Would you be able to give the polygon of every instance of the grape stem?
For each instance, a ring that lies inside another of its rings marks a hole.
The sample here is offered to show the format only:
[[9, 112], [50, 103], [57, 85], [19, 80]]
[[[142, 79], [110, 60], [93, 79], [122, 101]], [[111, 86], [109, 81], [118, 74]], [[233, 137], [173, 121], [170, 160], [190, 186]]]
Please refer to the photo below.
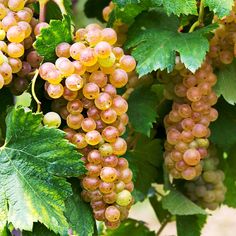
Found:
[[200, 5], [198, 19], [191, 27], [189, 31], [189, 33], [193, 32], [194, 31], [196, 27], [201, 26], [203, 24], [204, 12], [204, 0], [201, 0]]
[[53, 0], [58, 6], [59, 7], [62, 14], [63, 15], [67, 15], [67, 12], [65, 8], [63, 0]]
[[159, 229], [156, 234], [156, 236], [160, 236], [162, 232], [168, 223], [169, 223], [172, 216], [171, 214], [168, 214], [162, 222], [162, 223]]
[[122, 96], [124, 99], [128, 100], [129, 97], [134, 90], [134, 88], [128, 88]]
[[46, 18], [46, 5], [48, 1], [49, 0], [40, 0], [39, 3], [39, 22], [45, 22]]
[[38, 68], [36, 71], [35, 69], [35, 74], [32, 80], [31, 90], [32, 94], [32, 95], [34, 99], [37, 104], [37, 111], [35, 112], [39, 113], [41, 109], [41, 103], [37, 97], [35, 91], [35, 86], [36, 82], [39, 72]]

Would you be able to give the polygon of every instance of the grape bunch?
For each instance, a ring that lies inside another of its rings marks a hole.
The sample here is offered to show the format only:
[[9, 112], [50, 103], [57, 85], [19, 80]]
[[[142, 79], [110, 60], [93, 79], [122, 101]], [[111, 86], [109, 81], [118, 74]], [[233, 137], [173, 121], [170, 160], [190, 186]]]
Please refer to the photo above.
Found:
[[[113, 25], [114, 30], [117, 32], [118, 37], [117, 41], [117, 45], [122, 46], [126, 40], [127, 39], [128, 25], [119, 21], [115, 21]], [[103, 18], [107, 23], [109, 20], [109, 18], [111, 13], [114, 9], [115, 8], [115, 4], [111, 1], [108, 6], [106, 6], [103, 10]]]
[[28, 86], [28, 82], [27, 78], [26, 78], [33, 68], [38, 67], [42, 59], [32, 48], [33, 41], [35, 40], [33, 29], [37, 23], [37, 21], [33, 16], [33, 12], [30, 7], [31, 6], [26, 5], [26, 1], [22, 0], [11, 0], [7, 1], [2, 1], [0, 4], [0, 89], [4, 86], [10, 86], [11, 91], [14, 95], [18, 95], [22, 93]]
[[230, 64], [234, 61], [233, 60], [236, 55], [236, 22], [235, 24], [236, 16], [236, 5], [234, 5], [230, 15], [222, 19], [215, 19], [215, 20], [219, 25], [219, 27], [215, 30], [214, 35], [210, 42], [210, 52], [208, 53], [209, 59], [210, 57], [212, 61], [214, 65], [214, 66], [218, 67], [223, 65], [226, 64]]
[[208, 153], [207, 151], [209, 144], [208, 138], [210, 135], [210, 131], [209, 127], [210, 123], [216, 120], [218, 116], [218, 113], [216, 109], [212, 107], [217, 101], [217, 97], [212, 88], [216, 83], [217, 79], [210, 64], [206, 61], [194, 74], [185, 68], [182, 63], [177, 63], [176, 70], [169, 75], [169, 78], [165, 79], [166, 84], [164, 93], [166, 98], [174, 100], [171, 111], [169, 113], [164, 119], [164, 123], [166, 131], [167, 139], [165, 143], [165, 150], [164, 157], [166, 166], [173, 178], [177, 179], [182, 178], [187, 180], [191, 180], [200, 175], [202, 170], [202, 167], [200, 161], [206, 157]]
[[195, 180], [187, 182], [185, 185], [188, 197], [197, 204], [204, 208], [207, 208], [211, 210], [215, 210], [225, 199], [226, 188], [223, 183], [225, 176], [223, 172], [217, 168], [219, 161], [216, 148], [212, 145], [210, 145], [209, 152], [209, 157], [203, 161], [203, 171], [201, 175]]
[[121, 137], [125, 132], [128, 121], [128, 117], [126, 113], [128, 109], [127, 101], [118, 93], [117, 89], [126, 86], [129, 76], [136, 67], [136, 63], [133, 57], [128, 55], [124, 55], [122, 48], [113, 46], [116, 42], [117, 38], [116, 32], [110, 28], [102, 29], [98, 24], [90, 24], [85, 28], [77, 30], [74, 37], [75, 42], [71, 45], [67, 43], [61, 43], [56, 48], [56, 54], [58, 58], [54, 64], [49, 62], [44, 63], [40, 66], [39, 71], [40, 76], [45, 82], [45, 91], [48, 98], [53, 100], [52, 105], [52, 111], [44, 115], [44, 124], [50, 126], [58, 127], [62, 124], [61, 117], [67, 125], [64, 129], [66, 133], [66, 138], [76, 146], [79, 151], [84, 155], [83, 159], [86, 165], [87, 174], [81, 178], [81, 183], [83, 190], [82, 195], [84, 199], [90, 203], [93, 210], [95, 219], [101, 221], [105, 221], [106, 226], [110, 228], [115, 228], [119, 226], [121, 220], [125, 219], [128, 215], [128, 211], [133, 201], [131, 193], [133, 191], [132, 172], [129, 168], [127, 160], [121, 156], [125, 154], [127, 147], [126, 141]]

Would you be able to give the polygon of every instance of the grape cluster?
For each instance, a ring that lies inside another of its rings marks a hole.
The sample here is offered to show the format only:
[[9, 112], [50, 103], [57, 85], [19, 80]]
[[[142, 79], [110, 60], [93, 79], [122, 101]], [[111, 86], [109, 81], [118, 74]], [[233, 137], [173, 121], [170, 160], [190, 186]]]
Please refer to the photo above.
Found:
[[185, 185], [187, 192], [188, 197], [197, 204], [204, 208], [207, 208], [211, 210], [215, 210], [224, 200], [226, 191], [226, 187], [225, 187], [223, 182], [225, 177], [223, 171], [217, 169], [217, 165], [219, 164], [219, 160], [217, 156], [217, 151], [214, 146], [210, 145], [209, 152], [209, 157], [203, 161], [203, 171], [201, 175], [196, 180], [187, 182]]
[[63, 129], [66, 133], [66, 138], [75, 145], [80, 152], [83, 153], [87, 170], [87, 174], [81, 179], [81, 183], [83, 190], [82, 195], [84, 199], [90, 203], [96, 220], [105, 221], [107, 227], [114, 228], [118, 227], [121, 220], [127, 217], [129, 209], [133, 200], [131, 193], [133, 189], [132, 177], [132, 173], [125, 158], [119, 157], [125, 154], [127, 147], [126, 141], [121, 137], [125, 132], [128, 121], [127, 111], [128, 105], [125, 99], [121, 96], [117, 94], [117, 89], [124, 87], [128, 83], [129, 74], [135, 69], [136, 63], [133, 57], [128, 55], [124, 55], [122, 48], [113, 46], [116, 42], [117, 38], [116, 32], [110, 28], [102, 29], [98, 24], [90, 24], [85, 28], [77, 30], [74, 38], [75, 42], [71, 45], [67, 43], [61, 43], [56, 48], [56, 54], [58, 58], [54, 64], [49, 62], [44, 63], [40, 66], [39, 71], [41, 78], [45, 80], [45, 88], [48, 98], [53, 99], [52, 106], [53, 111], [44, 115], [44, 124], [55, 127], [59, 127], [61, 123], [61, 118], [65, 120], [67, 127]]
[[235, 24], [236, 16], [236, 5], [235, 5], [232, 10], [229, 16], [226, 17], [220, 20], [219, 19], [215, 19], [215, 20], [219, 25], [219, 27], [215, 30], [214, 35], [210, 42], [210, 52], [208, 53], [209, 59], [210, 57], [212, 61], [214, 65], [214, 66], [218, 67], [225, 64], [230, 64], [234, 61], [233, 60], [236, 55], [236, 22]]
[[[113, 25], [114, 30], [117, 32], [118, 38], [116, 44], [120, 46], [122, 46], [126, 40], [127, 39], [128, 25], [125, 24], [119, 21], [115, 21]], [[109, 20], [109, 18], [111, 13], [115, 7], [115, 4], [111, 1], [108, 6], [106, 6], [103, 10], [103, 18], [107, 23]]]
[[212, 107], [217, 101], [217, 97], [212, 88], [216, 83], [217, 79], [210, 64], [206, 61], [194, 74], [185, 68], [182, 63], [177, 63], [175, 71], [170, 74], [168, 79], [165, 78], [166, 85], [165, 90], [165, 94], [166, 98], [174, 100], [171, 111], [169, 113], [164, 119], [164, 123], [166, 130], [167, 139], [165, 143], [165, 152], [164, 154], [165, 164], [171, 175], [176, 179], [181, 178], [188, 180], [193, 179], [201, 174], [202, 168], [200, 161], [208, 155], [207, 150], [209, 143], [208, 138], [210, 135], [210, 131], [209, 127], [210, 123], [216, 120], [218, 116], [218, 113], [216, 109]]
[[0, 89], [5, 85], [10, 86], [11, 90], [14, 95], [18, 95], [22, 93], [28, 86], [28, 82], [26, 78], [33, 68], [38, 67], [42, 59], [37, 53], [37, 52], [32, 49], [32, 45], [34, 40], [34, 34], [33, 29], [37, 21], [33, 16], [33, 12], [30, 7], [25, 6], [27, 1], [21, 0], [10, 0], [8, 1], [4, 1], [0, 3]]

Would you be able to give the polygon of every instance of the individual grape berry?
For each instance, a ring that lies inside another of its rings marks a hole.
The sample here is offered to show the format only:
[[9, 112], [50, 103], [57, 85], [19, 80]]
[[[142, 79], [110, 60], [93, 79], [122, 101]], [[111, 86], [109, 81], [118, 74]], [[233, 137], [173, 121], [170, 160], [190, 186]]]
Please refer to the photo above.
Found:
[[103, 201], [108, 204], [114, 204], [115, 203], [117, 198], [117, 194], [113, 191], [113, 192], [106, 194], [103, 195]]
[[96, 45], [94, 49], [95, 49], [95, 53], [97, 54], [98, 58], [105, 58], [109, 57], [110, 53], [111, 55], [112, 50], [111, 45], [107, 42], [101, 41], [103, 42], [100, 42]]
[[113, 151], [113, 149], [111, 145], [112, 144], [107, 143], [102, 144], [99, 148], [99, 151], [102, 156], [108, 156], [112, 155]]
[[106, 28], [102, 30], [102, 37], [103, 41], [105, 41], [109, 43], [111, 45], [115, 44], [117, 40], [117, 35], [115, 31], [111, 28]]
[[101, 71], [94, 71], [90, 76], [89, 78], [89, 82], [97, 84], [100, 88], [104, 88], [102, 87], [106, 86], [108, 79], [106, 74]]
[[61, 124], [61, 119], [59, 115], [55, 112], [49, 112], [45, 114], [43, 120], [44, 125], [46, 125], [50, 127], [53, 127], [58, 128]]
[[24, 52], [24, 48], [22, 44], [18, 43], [9, 43], [7, 48], [7, 52], [9, 56], [9, 57], [16, 58], [21, 58], [19, 57], [23, 56]]
[[111, 124], [115, 122], [117, 118], [117, 114], [114, 109], [110, 108], [106, 110], [103, 110], [100, 114], [102, 121], [107, 124]]
[[124, 190], [122, 191], [117, 194], [117, 198], [116, 203], [121, 206], [128, 206], [132, 201], [132, 197], [131, 193], [127, 190]]
[[124, 155], [127, 149], [127, 145], [126, 141], [122, 138], [117, 138], [115, 142], [111, 143], [113, 149], [113, 153], [116, 155], [121, 156], [119, 155]]
[[112, 126], [110, 126], [106, 127], [102, 132], [102, 135], [103, 139], [107, 142], [111, 142], [109, 143], [115, 142], [118, 137], [119, 137], [119, 133], [118, 129]]
[[121, 57], [119, 61], [121, 69], [122, 69], [127, 72], [130, 72], [134, 70], [136, 66], [136, 62], [134, 58], [133, 57], [128, 55], [125, 55]]
[[13, 26], [9, 28], [7, 32], [7, 39], [12, 43], [18, 43], [22, 42], [25, 38], [25, 33], [20, 26]]
[[86, 173], [88, 176], [97, 177], [99, 176], [101, 171], [102, 167], [101, 165], [94, 165], [93, 163], [90, 163], [86, 164], [87, 173]]
[[71, 56], [70, 53], [70, 47], [71, 47], [69, 43], [64, 42], [59, 44], [58, 44], [55, 50], [57, 57], [62, 57], [69, 58]]
[[74, 115], [73, 114], [69, 114], [67, 117], [67, 119], [66, 119], [68, 127], [73, 128], [71, 129], [77, 130], [81, 128], [81, 124], [84, 118], [82, 114], [78, 114]]
[[83, 178], [82, 183], [84, 189], [88, 191], [92, 191], [96, 190], [99, 186], [100, 182], [99, 178], [95, 177], [94, 177], [87, 176]]
[[118, 159], [116, 155], [108, 155], [110, 156], [106, 156], [103, 158], [103, 162], [102, 163], [104, 167], [111, 167], [115, 168], [116, 167], [118, 163]]
[[71, 140], [71, 141], [78, 149], [82, 149], [86, 147], [88, 145], [85, 139], [85, 135], [81, 133], [77, 133], [75, 134], [74, 134]]
[[61, 57], [57, 59], [55, 63], [56, 67], [60, 72], [62, 75], [66, 77], [72, 75], [74, 71], [74, 67], [72, 63], [68, 58], [64, 57]]
[[94, 99], [98, 97], [99, 95], [100, 90], [97, 84], [95, 83], [88, 83], [84, 85], [83, 90], [83, 95], [88, 99]]
[[34, 35], [36, 36], [40, 35], [42, 29], [49, 27], [49, 24], [45, 22], [41, 22], [37, 24], [34, 29]]
[[96, 64], [97, 60], [98, 60], [95, 52], [94, 49], [90, 48], [87, 48], [83, 49], [80, 53], [80, 59], [81, 63], [85, 66], [94, 66], [92, 65]]
[[115, 169], [111, 167], [103, 167], [100, 173], [100, 176], [103, 181], [106, 182], [110, 183], [115, 181], [117, 178], [117, 173], [116, 169]]
[[74, 115], [80, 114], [83, 110], [83, 103], [79, 100], [81, 99], [76, 99], [67, 103], [67, 108], [68, 112]]
[[117, 115], [121, 115], [127, 112], [128, 108], [128, 104], [126, 100], [119, 95], [118, 95], [114, 97], [113, 100], [112, 104], [112, 108], [116, 111]]
[[115, 222], [119, 220], [120, 218], [120, 211], [114, 206], [110, 206], [106, 208], [105, 215], [106, 219], [110, 222]]
[[94, 146], [101, 142], [102, 138], [99, 132], [95, 130], [91, 131], [90, 131], [86, 133], [85, 138], [86, 142], [90, 145]]
[[65, 83], [66, 87], [72, 91], [77, 91], [81, 89], [83, 87], [84, 83], [83, 78], [80, 76], [76, 74], [72, 74], [66, 78]]
[[72, 44], [69, 49], [69, 57], [71, 57], [75, 60], [79, 60], [80, 58], [80, 54], [83, 49], [86, 49], [86, 47], [83, 43], [79, 42], [75, 42], [77, 43]]
[[55, 84], [57, 85], [51, 84], [49, 84], [47, 88], [47, 92], [50, 97], [54, 99], [59, 98], [63, 95], [64, 91], [64, 89], [62, 85], [60, 84]]
[[124, 70], [120, 69], [116, 69], [111, 75], [109, 79], [111, 84], [115, 87], [117, 88], [121, 88], [125, 86], [127, 84], [128, 80], [128, 76], [126, 72]]
[[108, 68], [113, 66], [116, 60], [116, 59], [115, 55], [111, 52], [109, 56], [105, 58], [98, 58], [98, 62], [101, 67]]
[[99, 94], [95, 99], [95, 104], [98, 109], [102, 110], [106, 110], [111, 107], [112, 103], [112, 99], [110, 95], [107, 93], [103, 92]]
[[115, 187], [114, 183], [102, 182], [101, 182], [99, 186], [99, 190], [104, 194], [107, 194], [113, 192]]

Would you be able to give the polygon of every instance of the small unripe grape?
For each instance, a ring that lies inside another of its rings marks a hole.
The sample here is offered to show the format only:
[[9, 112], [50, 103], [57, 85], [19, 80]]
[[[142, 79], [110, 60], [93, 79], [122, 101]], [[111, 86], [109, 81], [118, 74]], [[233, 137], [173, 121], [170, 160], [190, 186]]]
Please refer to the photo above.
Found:
[[46, 125], [50, 127], [53, 127], [58, 128], [61, 124], [61, 119], [59, 115], [55, 112], [49, 112], [45, 114], [43, 120], [44, 125]]
[[83, 178], [82, 183], [82, 184], [84, 188], [85, 189], [89, 191], [93, 191], [97, 189], [99, 187], [100, 181], [99, 179], [100, 178], [87, 176]]
[[65, 83], [66, 87], [72, 91], [77, 91], [81, 89], [83, 87], [84, 83], [83, 78], [80, 76], [76, 74], [74, 74], [70, 75], [70, 76], [66, 78]]
[[99, 148], [99, 151], [102, 156], [108, 156], [112, 155], [113, 151], [113, 149], [111, 145], [112, 144], [107, 143], [102, 144]]
[[82, 121], [81, 126], [83, 130], [83, 131], [88, 132], [96, 129], [96, 122], [91, 118], [86, 118]]
[[104, 194], [107, 194], [113, 192], [115, 187], [114, 183], [102, 182], [101, 182], [99, 186], [99, 190]]
[[102, 138], [99, 132], [95, 130], [91, 131], [90, 131], [86, 133], [85, 137], [86, 141], [88, 144], [93, 146], [96, 145], [101, 142]]
[[67, 117], [67, 125], [71, 128], [76, 130], [81, 128], [81, 124], [84, 118], [82, 114], [72, 115], [74, 114], [69, 114]]
[[111, 45], [109, 43], [102, 41], [103, 42], [99, 42], [95, 47], [95, 49], [94, 47], [96, 53], [99, 58], [107, 58], [110, 54], [112, 51]]
[[68, 112], [74, 115], [79, 114], [83, 111], [83, 104], [79, 99], [75, 99], [75, 100], [68, 102], [67, 106], [67, 110], [70, 111]]
[[119, 137], [119, 133], [118, 129], [112, 126], [109, 126], [105, 128], [102, 132], [102, 137], [103, 137], [105, 141], [110, 142], [115, 142], [118, 137]]
[[84, 148], [88, 145], [85, 139], [85, 135], [81, 133], [76, 133], [72, 138], [72, 143], [75, 144], [78, 149], [82, 149]]
[[94, 49], [90, 48], [87, 48], [83, 49], [80, 53], [80, 60], [83, 65], [87, 66], [91, 66], [95, 64], [96, 64], [97, 60], [97, 57], [94, 51]]
[[54, 99], [59, 98], [63, 95], [64, 89], [62, 85], [60, 84], [55, 84], [57, 85], [52, 84], [48, 84], [50, 85], [47, 88], [47, 92], [50, 97]]
[[103, 167], [100, 174], [100, 178], [105, 182], [113, 182], [115, 181], [117, 177], [117, 173], [116, 169], [115, 169], [111, 167]]
[[95, 104], [98, 109], [102, 110], [106, 110], [111, 107], [112, 103], [112, 99], [110, 95], [107, 93], [103, 93], [105, 92], [101, 93], [95, 98]]
[[65, 42], [61, 42], [63, 43], [58, 44], [55, 50], [57, 57], [62, 57], [69, 58], [70, 56], [70, 44]]
[[113, 86], [117, 88], [121, 88], [125, 86], [127, 84], [128, 80], [128, 76], [126, 72], [124, 70], [120, 69], [116, 69], [111, 75], [110, 78], [110, 82]]
[[132, 197], [131, 193], [127, 190], [124, 190], [122, 191], [117, 194], [117, 198], [116, 203], [121, 206], [125, 206], [129, 205], [132, 201]]
[[98, 97], [99, 96], [100, 90], [97, 84], [93, 83], [87, 83], [83, 88], [83, 95], [88, 99], [94, 99]]
[[106, 194], [103, 195], [103, 201], [108, 204], [114, 204], [115, 203], [117, 198], [117, 194], [113, 191], [113, 192]]
[[103, 158], [103, 163], [102, 163], [104, 167], [111, 167], [115, 168], [116, 167], [118, 163], [118, 159], [117, 156], [113, 155], [110, 155]]

